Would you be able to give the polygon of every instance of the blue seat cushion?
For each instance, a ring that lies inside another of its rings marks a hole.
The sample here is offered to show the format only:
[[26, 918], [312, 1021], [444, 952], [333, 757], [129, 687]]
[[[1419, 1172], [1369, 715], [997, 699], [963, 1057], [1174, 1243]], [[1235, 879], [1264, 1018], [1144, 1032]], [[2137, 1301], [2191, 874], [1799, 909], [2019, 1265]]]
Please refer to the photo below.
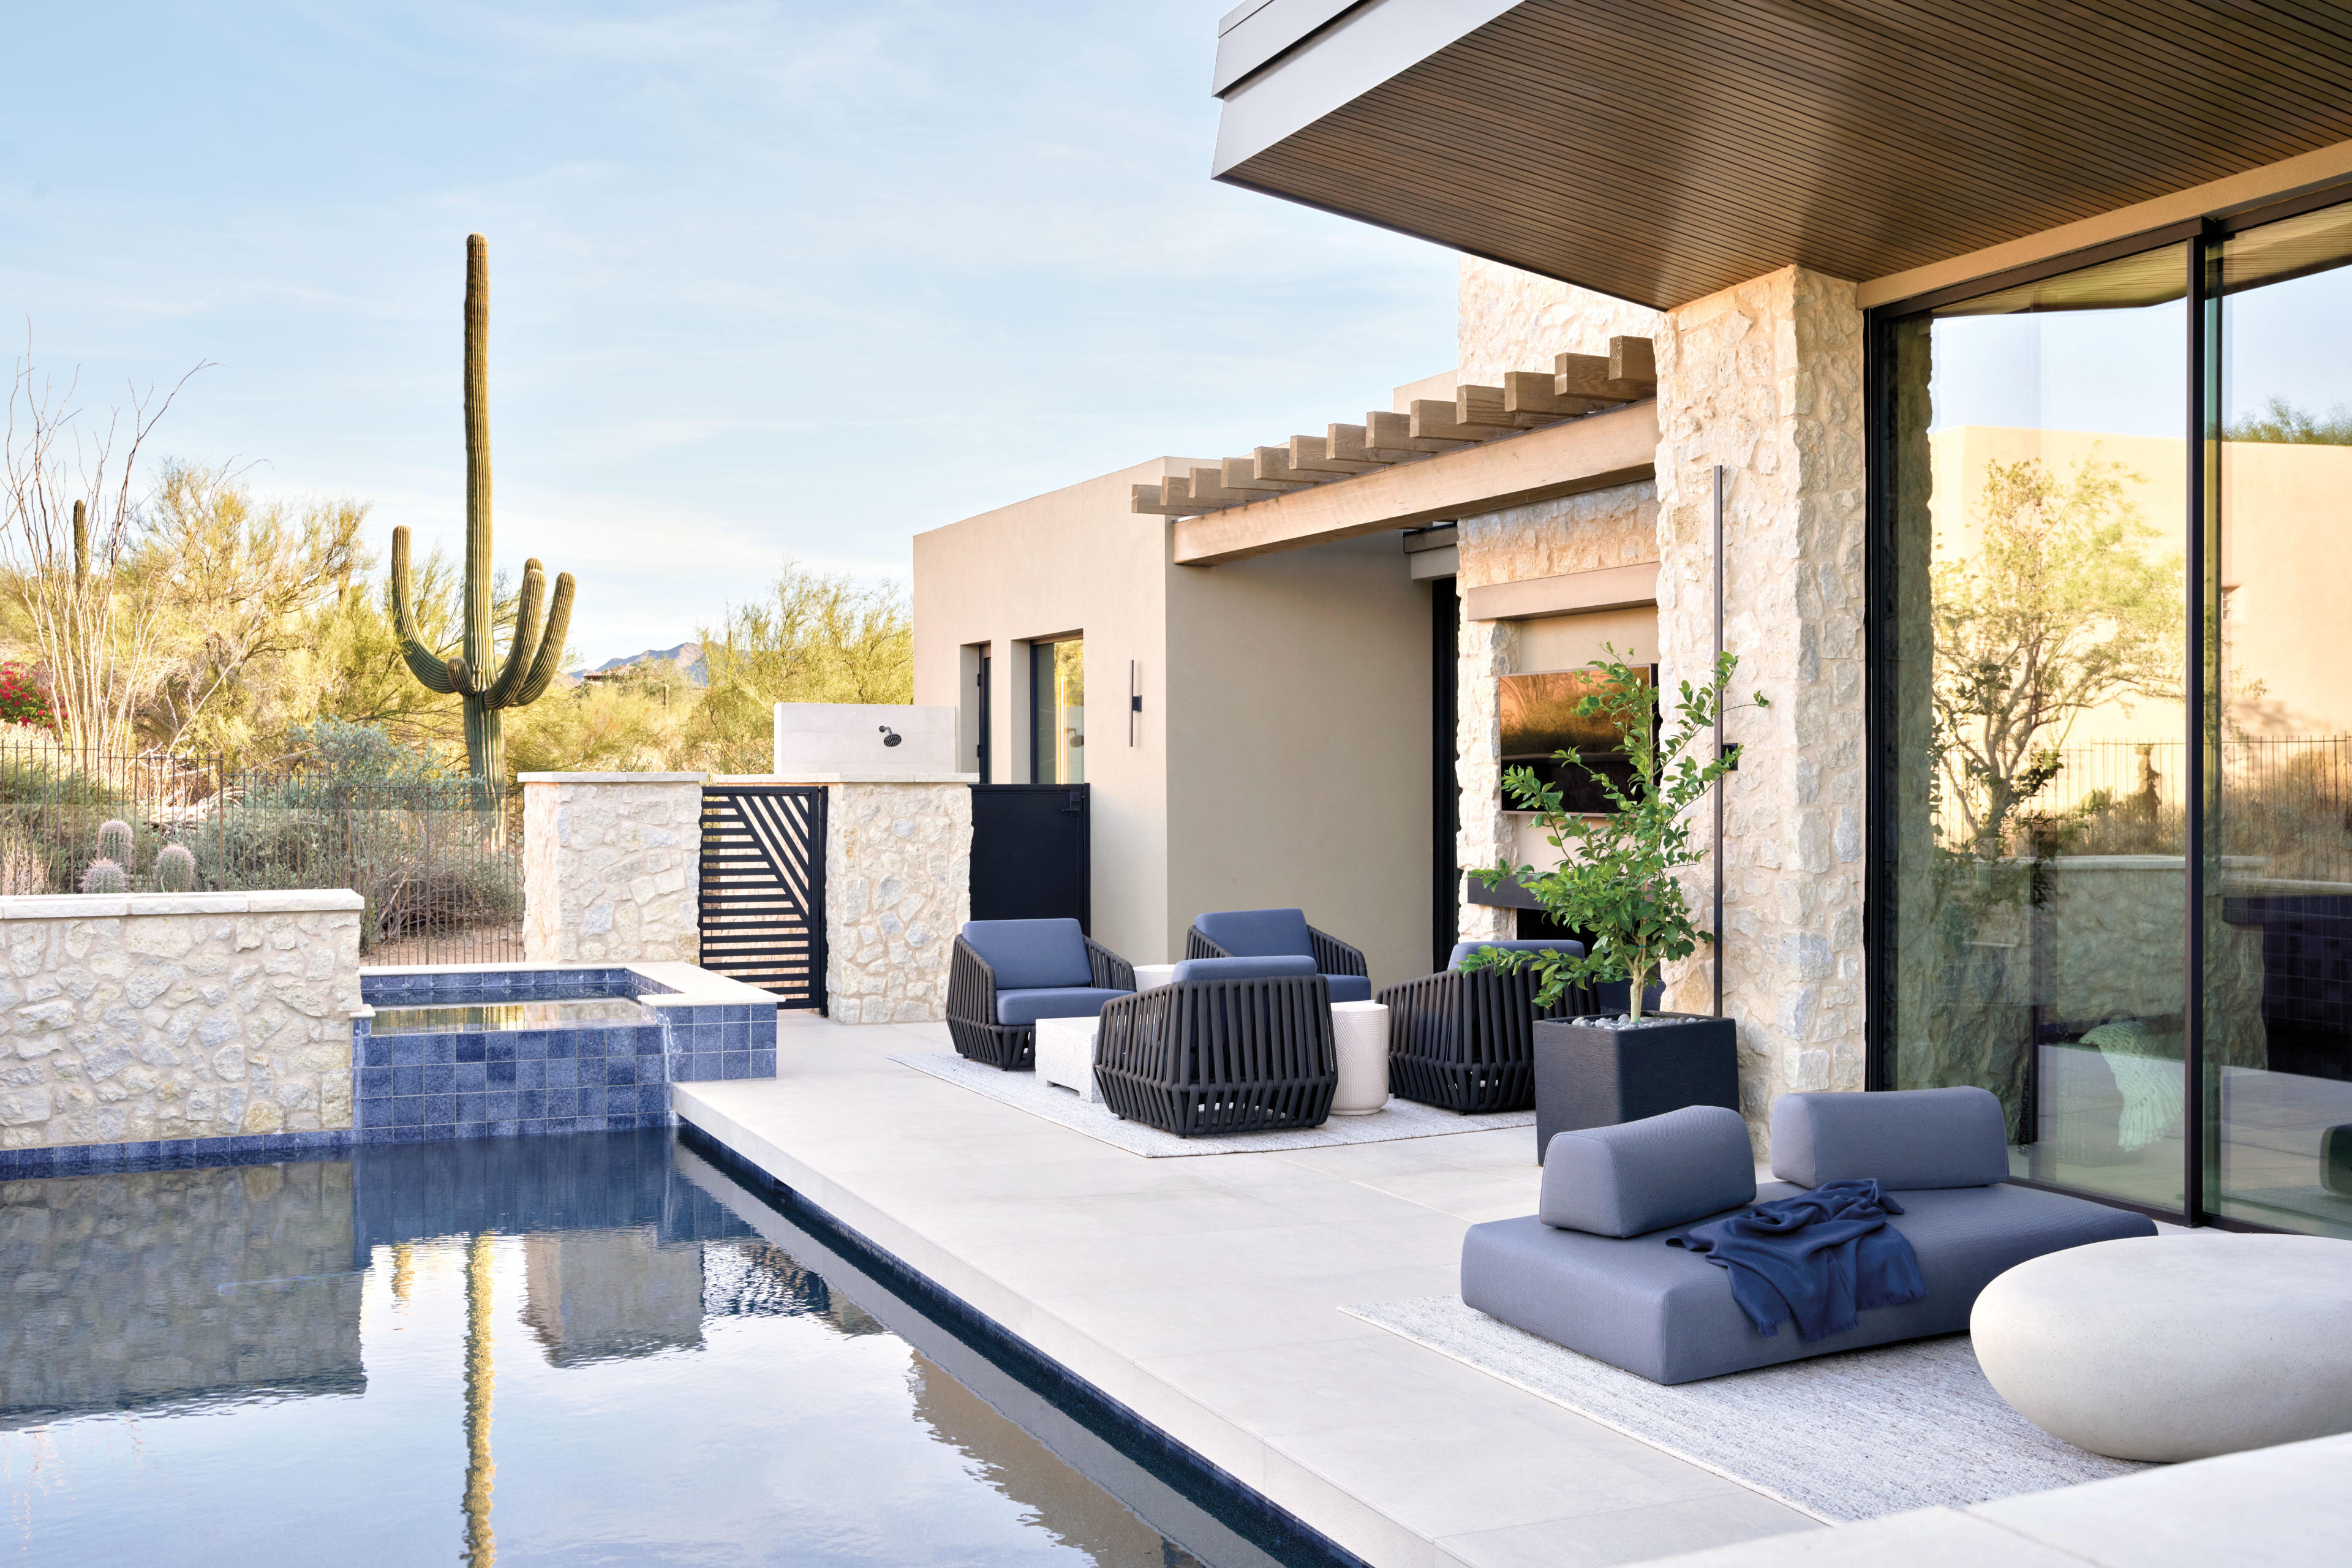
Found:
[[1045, 987], [997, 992], [997, 1021], [1003, 1025], [1031, 1025], [1042, 1018], [1096, 1017], [1108, 1002], [1131, 994], [1121, 990], [1082, 986], [1078, 987]]
[[1369, 976], [1328, 974], [1324, 976], [1328, 985], [1330, 1000], [1335, 1003], [1369, 1001], [1372, 999], [1371, 984]]
[[1301, 909], [1281, 909], [1202, 913], [1193, 922], [1205, 937], [1234, 956], [1267, 956], [1313, 953], [1308, 924]]
[[1180, 984], [1193, 981], [1224, 980], [1313, 975], [1316, 972], [1313, 959], [1304, 954], [1182, 960], [1174, 967], [1173, 981]]
[[961, 931], [962, 937], [993, 970], [997, 988], [1020, 990], [1047, 987], [1090, 987], [1093, 977], [1082, 929], [1075, 919], [1038, 919], [966, 922]]
[[[1967, 1330], [1977, 1294], [2000, 1273], [2038, 1256], [2095, 1242], [2157, 1234], [2147, 1217], [2084, 1200], [2006, 1184], [1903, 1194], [1906, 1213], [1886, 1222], [1912, 1243], [1929, 1293], [1916, 1303], [1864, 1311], [1855, 1328], [1809, 1345], [1791, 1331], [1767, 1338], [1757, 1333], [1736, 1304], [1725, 1273], [1696, 1254], [1664, 1244], [1673, 1226], [1622, 1239], [1549, 1226], [1536, 1215], [1472, 1226], [1465, 1236], [1460, 1291], [1465, 1304], [1543, 1338], [1662, 1384], [1676, 1384], [1817, 1355]], [[1759, 1202], [1795, 1196], [1798, 1187], [1768, 1182], [1756, 1190]]]
[[1538, 953], [1548, 951], [1558, 952], [1569, 957], [1581, 957], [1585, 950], [1580, 942], [1557, 941], [1515, 940], [1458, 942], [1453, 949], [1448, 960], [1448, 968], [1458, 968], [1465, 958], [1484, 949], [1494, 948], [1508, 952]]
[[1901, 1091], [1790, 1093], [1779, 1096], [1772, 1109], [1772, 1168], [1776, 1176], [1809, 1188], [1848, 1178], [1876, 1177], [1888, 1191], [1983, 1186], [2005, 1181], [2010, 1174], [2006, 1119], [1999, 1099], [1980, 1087], [1954, 1087]]

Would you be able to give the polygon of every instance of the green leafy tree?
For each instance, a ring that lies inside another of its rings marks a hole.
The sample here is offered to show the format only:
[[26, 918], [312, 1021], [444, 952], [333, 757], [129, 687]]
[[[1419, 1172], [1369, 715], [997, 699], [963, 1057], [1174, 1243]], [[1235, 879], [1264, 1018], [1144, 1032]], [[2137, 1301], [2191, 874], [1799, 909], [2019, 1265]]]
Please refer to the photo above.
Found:
[[699, 629], [709, 684], [688, 723], [683, 742], [701, 765], [716, 772], [765, 773], [772, 763], [772, 709], [779, 702], [906, 703], [912, 701], [912, 623], [904, 600], [895, 586], [861, 589], [848, 576], [816, 574], [788, 563], [765, 598], [729, 608], [719, 627]]
[[[1551, 1007], [1573, 985], [1628, 981], [1633, 1016], [1641, 1016], [1643, 987], [1664, 963], [1687, 957], [1714, 935], [1698, 927], [1676, 872], [1704, 858], [1692, 843], [1688, 816], [1732, 764], [1728, 756], [1700, 762], [1701, 741], [1710, 739], [1738, 659], [1722, 654], [1705, 686], [1681, 682], [1668, 732], [1654, 734], [1654, 695], [1645, 672], [1623, 663], [1612, 647], [1607, 659], [1592, 661], [1601, 687], [1577, 705], [1579, 717], [1604, 719], [1622, 734], [1627, 769], [1622, 774], [1592, 767], [1573, 749], [1556, 752], [1555, 761], [1580, 768], [1593, 780], [1612, 809], [1593, 817], [1568, 811], [1561, 790], [1525, 766], [1507, 771], [1503, 784], [1522, 809], [1536, 813], [1560, 862], [1550, 870], [1505, 865], [1475, 872], [1491, 888], [1512, 879], [1534, 896], [1553, 922], [1586, 933], [1590, 948], [1581, 957], [1553, 949], [1533, 953], [1485, 947], [1465, 961], [1464, 969], [1536, 970], [1543, 983], [1535, 1001], [1538, 1008]], [[1769, 706], [1760, 692], [1752, 705]]]

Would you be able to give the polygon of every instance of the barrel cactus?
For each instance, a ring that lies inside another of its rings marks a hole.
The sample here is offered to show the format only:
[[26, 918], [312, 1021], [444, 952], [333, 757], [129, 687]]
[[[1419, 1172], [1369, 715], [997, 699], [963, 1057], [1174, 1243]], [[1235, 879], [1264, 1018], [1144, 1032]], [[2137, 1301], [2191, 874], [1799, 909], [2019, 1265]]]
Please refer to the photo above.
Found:
[[154, 864], [153, 874], [157, 890], [166, 892], [185, 892], [194, 890], [196, 880], [196, 868], [193, 853], [184, 845], [173, 844], [160, 851]]
[[98, 829], [96, 853], [99, 860], [114, 862], [119, 868], [130, 866], [135, 858], [135, 835], [131, 826], [121, 819], [109, 819], [101, 824]]
[[534, 702], [552, 682], [566, 640], [575, 584], [572, 574], [561, 574], [541, 616], [548, 585], [543, 565], [537, 558], [527, 559], [512, 640], [502, 664], [496, 652], [491, 553], [492, 485], [487, 396], [487, 241], [478, 233], [468, 237], [464, 321], [464, 412], [467, 462], [467, 539], [463, 606], [464, 636], [460, 653], [444, 659], [424, 645], [415, 613], [408, 527], [394, 528], [391, 585], [403, 658], [416, 679], [431, 691], [459, 694], [463, 700], [470, 773], [486, 784], [504, 782], [503, 710]]
[[101, 858], [91, 861], [79, 880], [80, 890], [86, 894], [127, 894], [130, 890], [130, 878], [123, 867], [114, 860]]

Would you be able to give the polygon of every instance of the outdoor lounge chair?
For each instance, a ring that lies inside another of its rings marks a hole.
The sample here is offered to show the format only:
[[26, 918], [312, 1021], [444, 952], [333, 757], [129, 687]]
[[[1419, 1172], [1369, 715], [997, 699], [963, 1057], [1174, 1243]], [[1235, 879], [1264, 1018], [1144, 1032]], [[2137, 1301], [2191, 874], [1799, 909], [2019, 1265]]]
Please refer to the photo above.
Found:
[[[1823, 1354], [1967, 1330], [1977, 1295], [2000, 1274], [2035, 1257], [2090, 1243], [2157, 1234], [2146, 1215], [2010, 1183], [2005, 1118], [1999, 1100], [1979, 1088], [1782, 1095], [1772, 1108], [1773, 1182], [1757, 1184], [1746, 1125], [1735, 1110], [1696, 1105], [1646, 1120], [1556, 1134], [1544, 1162], [1539, 1214], [1474, 1226], [1465, 1235], [1460, 1290], [1465, 1304], [1538, 1336], [1663, 1384], [1677, 1384]], [[1907, 1304], [1864, 1310], [1856, 1327], [1807, 1344], [1790, 1322], [1768, 1338], [1753, 1329], [1734, 1299], [1726, 1270], [1665, 1240], [1698, 1224], [1839, 1180], [1874, 1176], [1905, 1210], [1885, 1222], [1911, 1242], [1928, 1294]]]
[[1458, 967], [1466, 957], [1486, 947], [1533, 952], [1551, 950], [1581, 956], [1582, 945], [1570, 941], [1511, 941], [1458, 942], [1451, 952], [1448, 969], [1381, 989], [1375, 999], [1390, 1008], [1390, 1079], [1392, 1091], [1405, 1098], [1466, 1114], [1524, 1110], [1534, 1106], [1533, 1025], [1539, 1018], [1562, 1017], [1591, 1011], [1587, 991], [1575, 986], [1552, 1008], [1538, 1011], [1533, 1000], [1542, 983], [1535, 970], [1465, 972]]
[[1009, 1071], [1034, 1068], [1035, 1023], [1039, 1018], [1095, 1017], [1108, 1001], [1133, 994], [1133, 965], [1085, 935], [1075, 919], [967, 921], [953, 946], [946, 1013], [950, 1037], [960, 1056]]
[[1295, 908], [1205, 913], [1199, 916], [1187, 932], [1186, 959], [1294, 956], [1308, 957], [1328, 984], [1330, 1002], [1371, 1001], [1368, 967], [1361, 951], [1307, 923], [1303, 911]]
[[1095, 1079], [1105, 1103], [1118, 1116], [1184, 1137], [1318, 1126], [1328, 1119], [1339, 1081], [1328, 982], [1304, 955], [1196, 960], [1177, 963], [1173, 983], [1109, 1002], [1098, 1016]]

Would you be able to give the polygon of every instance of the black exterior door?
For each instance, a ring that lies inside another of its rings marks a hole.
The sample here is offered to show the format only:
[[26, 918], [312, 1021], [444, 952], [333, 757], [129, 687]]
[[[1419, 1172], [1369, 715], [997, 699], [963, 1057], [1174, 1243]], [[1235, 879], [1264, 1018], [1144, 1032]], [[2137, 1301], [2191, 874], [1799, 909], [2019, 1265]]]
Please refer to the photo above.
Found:
[[973, 824], [971, 865], [971, 919], [1074, 918], [1090, 931], [1088, 786], [1082, 784], [983, 784], [972, 786]]

